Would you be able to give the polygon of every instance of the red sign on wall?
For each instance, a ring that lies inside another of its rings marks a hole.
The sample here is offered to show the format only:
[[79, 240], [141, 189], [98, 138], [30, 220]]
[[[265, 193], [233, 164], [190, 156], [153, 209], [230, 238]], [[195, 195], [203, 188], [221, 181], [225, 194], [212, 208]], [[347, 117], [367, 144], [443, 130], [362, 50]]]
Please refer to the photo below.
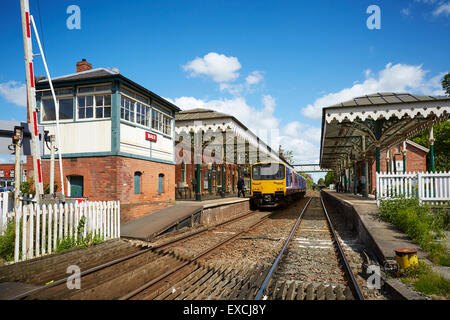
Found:
[[157, 135], [149, 132], [146, 132], [146, 135], [145, 139], [150, 141], [152, 142], [156, 142], [157, 140]]

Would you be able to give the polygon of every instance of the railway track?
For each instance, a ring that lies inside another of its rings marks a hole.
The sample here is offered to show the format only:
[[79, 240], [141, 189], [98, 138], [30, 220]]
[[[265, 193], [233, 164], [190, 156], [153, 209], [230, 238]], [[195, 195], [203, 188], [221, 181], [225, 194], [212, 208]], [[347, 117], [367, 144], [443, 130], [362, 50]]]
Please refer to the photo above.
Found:
[[321, 197], [313, 197], [308, 207], [300, 215], [283, 247], [268, 273], [255, 298], [256, 300], [265, 299], [289, 299], [330, 300], [344, 300], [351, 299], [364, 300], [364, 298], [336, 233]]
[[[352, 284], [352, 271], [339, 244], [330, 221], [318, 195], [310, 195], [286, 208], [272, 212], [252, 212], [223, 223], [212, 228], [204, 229], [160, 243], [154, 243], [129, 254], [98, 265], [82, 272], [81, 277], [81, 290], [67, 290], [66, 277], [13, 298], [18, 299], [163, 299], [167, 300], [178, 299], [287, 299], [333, 299], [342, 300], [363, 298], [357, 285]], [[256, 259], [251, 256], [259, 250], [264, 250], [263, 258]]]
[[[263, 221], [275, 213], [255, 211], [243, 215], [209, 228], [203, 228], [193, 233], [157, 244], [150, 244], [145, 248], [139, 250], [135, 247], [122, 256], [115, 254], [113, 260], [107, 260], [105, 255], [102, 261], [108, 261], [97, 265], [89, 264], [89, 268], [81, 272], [81, 278], [82, 288], [78, 290], [69, 290], [66, 284], [69, 277], [63, 275], [66, 270], [61, 268], [58, 272], [47, 272], [47, 279], [60, 279], [43, 285], [12, 298], [13, 300], [18, 299], [115, 299], [132, 290], [156, 279], [162, 279], [166, 275], [193, 263], [200, 257], [229, 241], [231, 241], [239, 231], [243, 232], [250, 227]], [[67, 258], [59, 258], [63, 264], [67, 265]], [[184, 248], [192, 248], [187, 250]]]
[[[290, 224], [291, 231], [286, 233], [283, 242], [278, 239], [271, 239], [265, 236], [239, 236], [254, 241], [276, 241], [285, 243], [279, 249], [277, 258], [270, 264], [265, 262], [261, 263], [242, 262], [243, 258], [237, 260], [241, 263], [231, 263], [218, 259], [202, 259], [188, 269], [178, 271], [174, 273], [163, 282], [156, 282], [130, 296], [123, 298], [167, 300], [217, 299], [248, 300], [252, 299], [319, 300], [344, 300], [363, 299], [360, 289], [354, 278], [353, 273], [337, 238], [320, 198], [316, 196], [309, 199], [295, 222]], [[221, 248], [225, 253], [235, 251], [237, 241], [233, 241], [229, 248]], [[305, 239], [310, 242], [307, 249], [305, 244], [298, 243]], [[319, 251], [321, 257], [316, 256]]]

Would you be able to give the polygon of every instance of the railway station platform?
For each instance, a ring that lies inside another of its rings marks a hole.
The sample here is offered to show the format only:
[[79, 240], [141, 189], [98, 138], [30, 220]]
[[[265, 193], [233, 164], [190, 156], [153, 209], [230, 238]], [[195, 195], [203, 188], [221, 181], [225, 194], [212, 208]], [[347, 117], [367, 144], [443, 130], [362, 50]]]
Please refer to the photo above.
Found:
[[234, 197], [230, 198], [225, 198], [201, 201], [176, 201], [176, 204], [136, 219], [121, 226], [121, 238], [135, 239], [144, 241], [148, 241], [170, 229], [178, 229], [187, 226], [191, 226], [197, 223], [207, 225], [225, 220], [232, 217], [240, 214], [241, 212], [249, 210], [249, 198], [243, 198]]
[[405, 234], [399, 230], [393, 225], [379, 219], [377, 214], [378, 210], [375, 198], [365, 198], [361, 196], [345, 193], [339, 193], [327, 190], [325, 191], [331, 204], [335, 205], [353, 220], [353, 223], [357, 224], [357, 229], [360, 237], [365, 238], [365, 243], [373, 244], [373, 250], [380, 262], [395, 260], [395, 249], [404, 248], [417, 249], [419, 258], [425, 258], [427, 254]]

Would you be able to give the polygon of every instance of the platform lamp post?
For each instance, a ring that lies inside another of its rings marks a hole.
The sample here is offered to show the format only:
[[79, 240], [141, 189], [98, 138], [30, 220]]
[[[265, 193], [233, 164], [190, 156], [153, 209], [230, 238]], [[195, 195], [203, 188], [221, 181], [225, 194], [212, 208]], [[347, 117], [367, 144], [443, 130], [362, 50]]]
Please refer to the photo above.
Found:
[[226, 154], [226, 133], [223, 129], [222, 134], [223, 153], [222, 170], [222, 184], [221, 197], [224, 198], [225, 196], [225, 185], [226, 181], [225, 176], [225, 172]]
[[406, 141], [403, 141], [403, 146], [402, 150], [403, 158], [403, 173], [406, 173], [406, 152], [407, 154], [406, 145]]
[[389, 163], [390, 157], [390, 150], [388, 149], [386, 153], [386, 173], [390, 173]]
[[208, 163], [208, 191], [211, 196], [212, 192], [212, 186], [211, 184], [212, 176], [211, 172], [212, 168], [212, 164], [210, 163]]
[[365, 136], [362, 136], [362, 150], [363, 154], [362, 169], [362, 174], [361, 181], [362, 187], [361, 185], [362, 193], [363, 197], [367, 197], [366, 182], [367, 173], [366, 170], [366, 162], [367, 164], [366, 155]]
[[381, 158], [380, 145], [378, 141], [376, 144], [375, 142], [376, 150], [376, 172], [379, 173], [380, 173], [381, 169], [381, 165], [380, 167], [381, 162]]
[[[195, 188], [195, 200], [197, 201], [202, 201], [201, 192], [201, 156], [202, 140], [201, 142], [202, 136], [202, 132], [203, 131], [199, 130], [196, 132], [194, 132], [194, 149], [195, 155], [196, 173], [195, 177], [196, 181]], [[197, 125], [197, 123], [194, 124]]]
[[354, 188], [353, 192], [355, 196], [357, 193], [357, 161], [355, 158], [354, 165], [354, 185], [353, 183]]
[[434, 141], [435, 143], [433, 127], [432, 125], [430, 128], [429, 134], [430, 152], [431, 172], [435, 173], [435, 167], [434, 150]]

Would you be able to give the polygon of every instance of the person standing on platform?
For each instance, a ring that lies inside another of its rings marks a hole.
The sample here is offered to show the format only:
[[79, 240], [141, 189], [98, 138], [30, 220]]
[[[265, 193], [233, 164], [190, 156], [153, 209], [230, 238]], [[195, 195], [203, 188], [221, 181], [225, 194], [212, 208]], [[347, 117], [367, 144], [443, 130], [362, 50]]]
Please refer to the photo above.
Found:
[[240, 197], [241, 192], [243, 196], [244, 198], [245, 196], [244, 183], [245, 185], [243, 178], [241, 177], [239, 177], [237, 184], [238, 193], [238, 197]]

